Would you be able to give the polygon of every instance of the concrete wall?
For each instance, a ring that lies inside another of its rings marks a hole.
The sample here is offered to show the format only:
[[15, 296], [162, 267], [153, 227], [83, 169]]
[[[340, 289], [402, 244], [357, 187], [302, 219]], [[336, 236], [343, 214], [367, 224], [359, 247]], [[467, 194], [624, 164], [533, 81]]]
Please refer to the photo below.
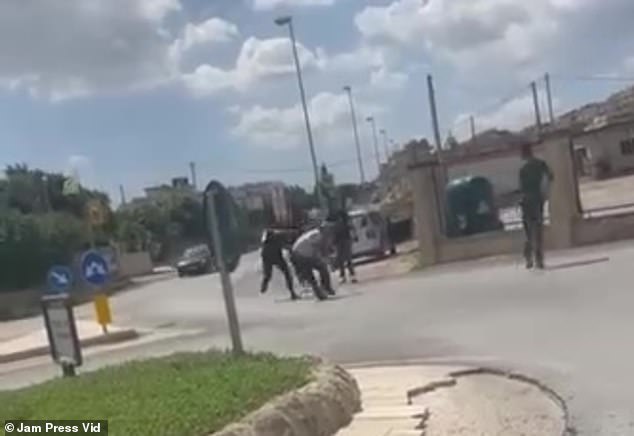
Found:
[[573, 237], [576, 245], [586, 245], [634, 238], [634, 214], [627, 214], [585, 219], [575, 224], [573, 231]]
[[121, 253], [119, 256], [119, 277], [133, 277], [151, 273], [153, 270], [153, 266], [149, 252], [139, 252], [137, 253]]
[[22, 291], [4, 293], [0, 293], [0, 320], [6, 320], [30, 316], [41, 312], [40, 303], [42, 292], [35, 290], [26, 290]]
[[591, 166], [601, 159], [607, 160], [610, 164], [613, 173], [621, 173], [634, 170], [634, 154], [627, 155], [623, 155], [621, 151], [621, 142], [626, 139], [634, 137], [634, 125], [615, 125], [615, 126], [584, 134], [574, 139], [575, 146], [580, 147], [585, 147], [588, 151]]
[[521, 253], [523, 241], [523, 235], [521, 231], [499, 231], [452, 239], [443, 239], [439, 247], [439, 261], [443, 263], [464, 260], [476, 259], [483, 257], [495, 256], [513, 253]]
[[[436, 181], [434, 175], [438, 162], [414, 162], [410, 167], [410, 178], [413, 190], [415, 233], [419, 243], [420, 253], [420, 265], [425, 266], [440, 263], [522, 252], [523, 242], [523, 235], [521, 230], [493, 232], [448, 240], [442, 233], [437, 218], [438, 205], [434, 185]], [[578, 204], [578, 187], [573, 163], [571, 142], [568, 137], [561, 136], [552, 138], [542, 144], [541, 154], [546, 160], [555, 174], [555, 178], [552, 184], [549, 205], [551, 221], [544, 231], [544, 247], [560, 249], [574, 246], [575, 225], [581, 220]], [[490, 160], [488, 169], [493, 172], [502, 161], [509, 169], [516, 161], [515, 178], [519, 167], [519, 159], [515, 160], [514, 156], [507, 155], [504, 161], [500, 155]], [[487, 160], [471, 160], [482, 170], [482, 163]]]

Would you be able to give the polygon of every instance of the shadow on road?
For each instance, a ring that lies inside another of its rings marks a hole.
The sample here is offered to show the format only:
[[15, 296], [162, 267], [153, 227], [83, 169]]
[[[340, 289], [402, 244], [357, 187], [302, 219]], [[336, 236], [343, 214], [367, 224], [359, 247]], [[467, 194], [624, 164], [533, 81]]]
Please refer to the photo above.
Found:
[[343, 294], [338, 294], [334, 296], [331, 296], [325, 300], [321, 301], [317, 300], [312, 293], [308, 294], [303, 294], [296, 300], [291, 300], [289, 296], [289, 298], [280, 298], [273, 300], [277, 304], [284, 304], [286, 303], [291, 304], [295, 304], [303, 302], [314, 302], [325, 303], [331, 301], [336, 301], [343, 300], [360, 296], [363, 293], [357, 292], [350, 292]]
[[569, 262], [548, 266], [546, 269], [550, 271], [553, 271], [585, 266], [611, 261], [609, 257], [601, 257], [599, 258], [589, 259]]

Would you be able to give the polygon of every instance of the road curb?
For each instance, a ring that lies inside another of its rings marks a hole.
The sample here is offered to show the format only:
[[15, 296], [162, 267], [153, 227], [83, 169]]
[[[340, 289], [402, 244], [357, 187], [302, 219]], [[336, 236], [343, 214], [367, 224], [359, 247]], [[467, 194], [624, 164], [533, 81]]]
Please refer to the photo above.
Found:
[[457, 371], [447, 374], [452, 378], [457, 379], [468, 376], [485, 374], [486, 375], [494, 375], [529, 384], [535, 387], [557, 404], [563, 412], [564, 426], [562, 436], [573, 436], [577, 434], [572, 422], [569, 409], [567, 403], [561, 395], [553, 389], [535, 378], [516, 372], [487, 367], [477, 367], [470, 369]]
[[411, 404], [412, 398], [440, 388], [453, 387], [459, 378], [472, 375], [485, 374], [494, 375], [529, 384], [535, 387], [552, 400], [563, 412], [564, 429], [561, 436], [575, 436], [577, 433], [566, 401], [557, 391], [537, 379], [509, 369], [502, 369], [491, 366], [475, 363], [475, 359], [454, 359], [450, 358], [432, 359], [418, 358], [420, 359], [408, 359], [400, 361], [393, 360], [377, 361], [369, 361], [347, 364], [343, 366], [350, 370], [383, 367], [439, 366], [443, 367], [462, 366], [467, 369], [450, 372], [441, 380], [410, 390], [406, 393], [408, 404]]
[[280, 396], [238, 422], [230, 425], [212, 436], [272, 436], [276, 435], [295, 436], [331, 436], [351, 423], [354, 414], [361, 410], [361, 393], [356, 381], [351, 375], [340, 366], [320, 365], [313, 372], [313, 381], [307, 385], [295, 391]]
[[[139, 337], [139, 332], [134, 329], [126, 329], [79, 341], [82, 347], [87, 347], [99, 345], [113, 344], [130, 340], [135, 339]], [[7, 354], [0, 354], [0, 364], [8, 363], [35, 357], [46, 355], [50, 354], [50, 347], [47, 345]]]

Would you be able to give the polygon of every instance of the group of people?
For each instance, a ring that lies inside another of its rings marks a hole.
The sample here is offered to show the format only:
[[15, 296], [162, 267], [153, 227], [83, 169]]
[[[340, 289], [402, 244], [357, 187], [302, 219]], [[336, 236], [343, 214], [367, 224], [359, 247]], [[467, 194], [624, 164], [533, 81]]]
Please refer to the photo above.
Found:
[[[306, 284], [311, 287], [317, 299], [324, 300], [335, 294], [331, 279], [328, 259], [334, 248], [336, 252], [341, 282], [347, 282], [347, 271], [352, 281], [357, 282], [352, 257], [352, 230], [347, 212], [343, 209], [331, 220], [324, 221], [319, 225], [305, 231], [298, 236], [298, 232], [290, 230], [283, 230], [269, 229], [265, 231], [262, 240], [261, 254], [263, 270], [263, 276], [260, 290], [262, 294], [267, 291], [274, 267], [281, 271], [285, 278], [287, 288], [293, 301], [299, 298], [294, 286], [293, 269], [300, 284]], [[284, 255], [285, 250], [289, 251], [292, 268], [288, 264]], [[316, 272], [319, 276], [319, 283], [315, 277]]]
[[[293, 276], [293, 270], [299, 282], [311, 287], [317, 299], [323, 300], [335, 294], [330, 276], [329, 257], [334, 247], [336, 251], [337, 261], [341, 282], [347, 282], [347, 272], [353, 282], [357, 282], [352, 257], [352, 228], [348, 214], [344, 209], [336, 215], [316, 226], [301, 233], [291, 230], [268, 229], [263, 233], [261, 252], [263, 271], [260, 293], [266, 293], [272, 276], [273, 268], [277, 268], [284, 276], [292, 300], [298, 299]], [[520, 170], [519, 179], [521, 198], [520, 203], [525, 234], [524, 254], [527, 268], [544, 269], [543, 238], [544, 204], [547, 199], [549, 186], [553, 179], [553, 173], [544, 161], [535, 157], [530, 146], [523, 146], [522, 151], [523, 165]], [[291, 269], [284, 255], [285, 250], [290, 251]], [[315, 277], [315, 273], [319, 275], [319, 283]]]

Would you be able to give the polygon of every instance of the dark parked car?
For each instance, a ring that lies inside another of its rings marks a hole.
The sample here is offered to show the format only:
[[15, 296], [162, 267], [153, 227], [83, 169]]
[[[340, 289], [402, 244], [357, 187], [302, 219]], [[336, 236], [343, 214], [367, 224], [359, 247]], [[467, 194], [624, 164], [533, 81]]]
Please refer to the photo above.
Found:
[[201, 245], [187, 248], [176, 266], [179, 277], [187, 275], [196, 274], [210, 273], [214, 271], [215, 267], [210, 251], [206, 245]]

